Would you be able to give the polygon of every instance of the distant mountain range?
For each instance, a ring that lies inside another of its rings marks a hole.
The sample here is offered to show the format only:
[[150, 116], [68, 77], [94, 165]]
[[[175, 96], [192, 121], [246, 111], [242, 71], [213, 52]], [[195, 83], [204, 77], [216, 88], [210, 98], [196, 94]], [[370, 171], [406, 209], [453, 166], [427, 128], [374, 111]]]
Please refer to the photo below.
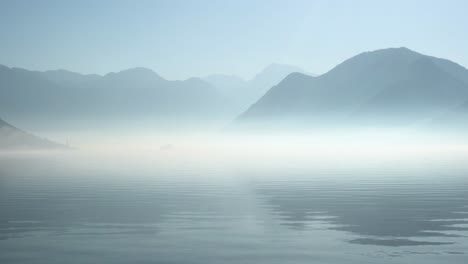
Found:
[[91, 125], [98, 126], [115, 122], [122, 122], [139, 119], [154, 123], [167, 121], [171, 119], [186, 120], [192, 118], [201, 119], [222, 117], [222, 107], [226, 103], [213, 86], [198, 78], [194, 78], [182, 81], [172, 81], [166, 80], [149, 69], [141, 68], [130, 69], [116, 73], [110, 73], [104, 76], [92, 75], [83, 75], [62, 70], [58, 71], [37, 72], [0, 66], [0, 113], [10, 119], [33, 125], [40, 124], [52, 125], [50, 121], [54, 121], [58, 126], [72, 124], [85, 127]]
[[467, 117], [463, 112], [468, 108], [468, 70], [457, 64], [447, 60], [424, 55], [405, 48], [391, 48], [359, 54], [345, 61], [321, 76], [313, 77], [298, 73], [291, 74], [270, 90], [246, 111], [235, 120], [236, 126], [287, 127], [362, 126], [393, 127], [427, 125], [442, 119], [447, 123], [454, 123], [453, 113]]
[[25, 149], [67, 149], [68, 147], [60, 144], [54, 143], [46, 139], [43, 139], [36, 136], [32, 135], [17, 128], [0, 119], [0, 150]]
[[278, 82], [288, 74], [299, 69], [290, 66], [274, 64], [268, 67], [249, 82], [233, 76], [230, 80], [223, 75], [209, 77], [204, 79], [192, 78], [181, 81], [168, 81], [151, 70], [144, 68], [135, 68], [104, 75], [85, 75], [64, 70], [47, 71], [43, 72], [0, 66], [0, 114], [17, 123], [26, 125], [33, 128], [75, 128], [100, 127], [117, 123], [130, 125], [138, 122], [163, 127], [169, 124], [204, 123], [214, 122], [223, 123], [233, 119], [255, 101], [272, 85]]
[[270, 65], [250, 80], [245, 80], [237, 76], [217, 74], [202, 78], [192, 78], [181, 81], [166, 80], [151, 70], [144, 68], [135, 68], [104, 75], [85, 75], [62, 70], [41, 72], [0, 66], [0, 115], [28, 128], [47, 127], [52, 129], [73, 126], [80, 129], [100, 127], [116, 123], [129, 127], [138, 119], [143, 124], [164, 126], [171, 123], [178, 125], [195, 123], [203, 126], [211, 121], [221, 125], [234, 119], [232, 127], [239, 128], [247, 127], [267, 129], [283, 128], [368, 127], [468, 127], [468, 70], [452, 61], [421, 54], [405, 48], [391, 48], [362, 53], [345, 61], [323, 75], [313, 76], [296, 67], [278, 64]]
[[230, 75], [216, 74], [208, 76], [203, 79], [211, 84], [219, 90], [225, 97], [229, 99], [235, 110], [239, 114], [247, 109], [251, 105], [264, 95], [271, 87], [277, 84], [287, 76], [292, 73], [296, 72], [310, 75], [311, 77], [316, 75], [307, 72], [300, 68], [294, 66], [274, 63], [268, 66], [257, 74], [250, 80], [246, 80], [234, 75]]

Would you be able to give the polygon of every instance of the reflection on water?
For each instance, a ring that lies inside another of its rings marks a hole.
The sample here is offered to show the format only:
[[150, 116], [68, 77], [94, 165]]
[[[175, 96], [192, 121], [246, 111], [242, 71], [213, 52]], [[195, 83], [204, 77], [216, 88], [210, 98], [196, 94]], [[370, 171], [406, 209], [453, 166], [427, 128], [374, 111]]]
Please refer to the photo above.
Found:
[[316, 219], [325, 220], [337, 226], [332, 229], [350, 232], [362, 236], [347, 242], [368, 245], [396, 246], [441, 245], [455, 243], [456, 239], [449, 239], [462, 236], [458, 231], [468, 231], [468, 227], [462, 225], [468, 223], [468, 219], [463, 215], [468, 199], [467, 179], [459, 178], [439, 182], [399, 180], [395, 182], [390, 179], [384, 181], [372, 180], [374, 181], [347, 182], [343, 184], [339, 182], [325, 182], [303, 181], [295, 182], [283, 181], [270, 184], [259, 183], [259, 193], [265, 196], [274, 211], [283, 219], [285, 224], [299, 230], [307, 227], [308, 223]]
[[346, 169], [305, 167], [286, 170], [263, 170], [254, 167], [217, 169], [163, 169], [155, 164], [140, 170], [117, 163], [113, 166], [107, 167], [97, 163], [82, 162], [80, 166], [72, 166], [73, 162], [44, 158], [3, 158], [0, 165], [0, 263], [236, 263], [375, 263], [376, 259], [381, 263], [464, 263], [468, 260], [468, 178], [463, 170], [434, 170], [395, 168], [391, 166]]

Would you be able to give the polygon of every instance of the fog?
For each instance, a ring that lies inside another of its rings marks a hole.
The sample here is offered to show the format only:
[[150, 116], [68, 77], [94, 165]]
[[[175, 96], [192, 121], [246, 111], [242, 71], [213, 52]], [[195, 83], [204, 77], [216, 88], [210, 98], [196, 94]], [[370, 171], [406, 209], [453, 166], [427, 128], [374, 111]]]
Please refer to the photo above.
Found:
[[0, 0], [0, 139], [0, 263], [76, 264], [91, 263], [269, 264], [300, 263], [361, 264], [370, 263], [468, 263], [468, 79], [466, 37], [467, 3], [388, 1], [264, 1], [176, 1], [172, 0], [132, 1], [38, 1]]
[[182, 166], [188, 168], [192, 166], [216, 167], [249, 166], [278, 168], [330, 166], [339, 166], [359, 166], [376, 165], [383, 162], [398, 162], [402, 164], [421, 163], [460, 161], [468, 158], [468, 137], [461, 135], [393, 129], [339, 129], [334, 130], [283, 132], [264, 133], [260, 132], [237, 132], [194, 130], [186, 132], [178, 131], [120, 131], [114, 134], [105, 130], [69, 133], [49, 132], [48, 138], [63, 139], [58, 141], [69, 148], [46, 150], [36, 149], [2, 150], [2, 156], [15, 155], [49, 155], [77, 159], [114, 161], [116, 167], [121, 166], [120, 161], [152, 164], [152, 166]]

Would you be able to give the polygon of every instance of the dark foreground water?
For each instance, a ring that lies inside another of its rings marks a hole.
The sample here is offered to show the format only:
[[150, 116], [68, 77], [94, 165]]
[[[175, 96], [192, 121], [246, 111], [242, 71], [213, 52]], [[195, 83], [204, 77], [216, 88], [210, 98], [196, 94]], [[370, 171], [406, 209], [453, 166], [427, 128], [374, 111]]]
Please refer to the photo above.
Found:
[[0, 263], [343, 263], [468, 263], [468, 163], [461, 162], [434, 165], [434, 161], [402, 162], [386, 162], [355, 166], [338, 162], [324, 165], [297, 165], [262, 162], [258, 167], [252, 162], [245, 166], [241, 164], [215, 165], [180, 162], [171, 166], [162, 166], [158, 159], [133, 162], [118, 160], [101, 161], [93, 158], [22, 155], [0, 157]]

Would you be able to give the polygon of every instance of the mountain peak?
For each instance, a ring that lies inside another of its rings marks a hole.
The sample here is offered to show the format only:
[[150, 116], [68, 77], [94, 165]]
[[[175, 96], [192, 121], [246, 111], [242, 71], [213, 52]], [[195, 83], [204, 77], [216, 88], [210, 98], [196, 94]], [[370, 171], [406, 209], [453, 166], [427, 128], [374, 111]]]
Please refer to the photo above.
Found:
[[375, 50], [366, 52], [364, 52], [355, 56], [356, 57], [363, 56], [361, 55], [368, 56], [386, 57], [401, 56], [410, 56], [414, 57], [417, 56], [421, 56], [423, 55], [406, 47], [399, 47], [395, 48], [391, 47], [393, 48], [388, 48]]
[[152, 70], [148, 68], [140, 67], [133, 67], [135, 68], [131, 68], [117, 72], [108, 73], [105, 77], [117, 78], [121, 77], [119, 78], [132, 79], [141, 81], [148, 80], [159, 81], [166, 80]]
[[142, 67], [135, 67], [131, 68], [117, 72], [120, 74], [139, 74], [154, 75], [158, 75], [154, 71], [148, 68]]
[[329, 71], [328, 78], [335, 78], [336, 75], [343, 75], [354, 76], [360, 72], [362, 73], [371, 70], [379, 69], [383, 73], [404, 71], [411, 63], [425, 56], [421, 54], [404, 47], [400, 47], [398, 48], [393, 48], [379, 49], [377, 50], [364, 52], [354, 56], [346, 60]]
[[266, 67], [259, 73], [256, 75], [269, 74], [280, 73], [289, 72], [287, 73], [296, 72], [304, 72], [304, 70], [298, 67], [290, 65], [277, 63], [272, 63]]
[[314, 77], [304, 73], [300, 72], [292, 72], [284, 78], [281, 82], [288, 81], [293, 81], [307, 79], [314, 78]]

